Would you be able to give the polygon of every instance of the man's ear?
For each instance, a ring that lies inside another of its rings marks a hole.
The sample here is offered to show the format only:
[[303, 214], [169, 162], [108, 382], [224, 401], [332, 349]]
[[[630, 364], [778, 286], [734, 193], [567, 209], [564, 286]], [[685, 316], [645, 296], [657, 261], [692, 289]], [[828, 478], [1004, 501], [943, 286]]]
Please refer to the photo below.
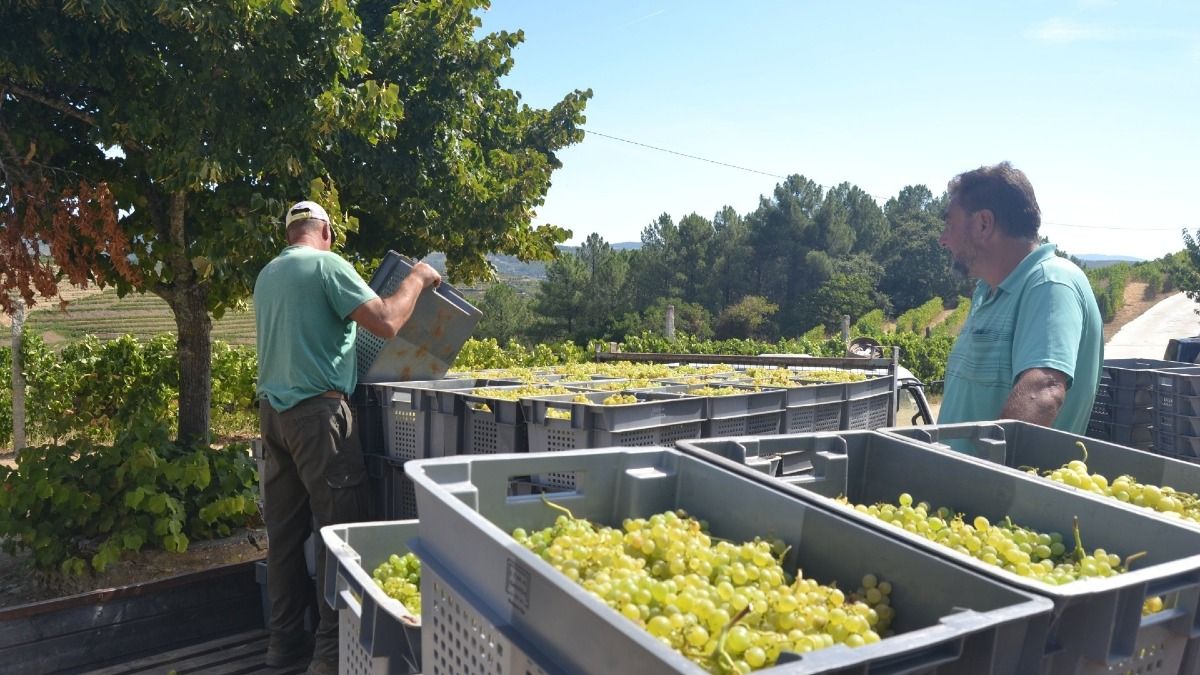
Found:
[[990, 238], [998, 233], [996, 225], [994, 213], [989, 209], [981, 209], [975, 212], [975, 220], [974, 225], [978, 230], [980, 236], [986, 238]]

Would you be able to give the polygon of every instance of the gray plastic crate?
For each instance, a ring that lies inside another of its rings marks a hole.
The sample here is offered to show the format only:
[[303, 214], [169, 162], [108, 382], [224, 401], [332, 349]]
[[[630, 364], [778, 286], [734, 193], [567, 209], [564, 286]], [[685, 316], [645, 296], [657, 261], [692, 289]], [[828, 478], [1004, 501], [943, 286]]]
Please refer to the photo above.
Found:
[[[1075, 442], [1082, 441], [1087, 449], [1087, 464], [1092, 473], [1099, 473], [1111, 480], [1123, 475], [1129, 475], [1141, 483], [1172, 487], [1177, 490], [1192, 493], [1200, 493], [1200, 467], [1165, 456], [1157, 452], [1146, 452], [1041, 426], [1013, 420], [885, 429], [883, 433], [894, 434], [922, 442], [935, 444], [1017, 470], [1032, 467], [1043, 473], [1084, 457]], [[1143, 509], [1148, 513], [1156, 513], [1149, 509]], [[1185, 520], [1173, 521], [1188, 524]]]
[[369, 385], [383, 406], [385, 451], [388, 456], [403, 460], [455, 454], [459, 446], [461, 402], [451, 394], [458, 391], [490, 386], [512, 386], [516, 381], [476, 378], [455, 378], [427, 381], [381, 383]]
[[403, 466], [405, 461], [381, 455], [364, 455], [371, 492], [372, 520], [392, 520], [415, 519], [417, 515], [414, 489], [411, 481], [404, 472]]
[[865, 430], [886, 427], [893, 423], [892, 411], [894, 410], [894, 392], [890, 392], [849, 400], [844, 403], [843, 422], [842, 427], [847, 430]]
[[[443, 377], [482, 316], [481, 312], [473, 306], [450, 284], [444, 281], [437, 288], [425, 288], [418, 297], [411, 316], [392, 339], [385, 340], [364, 329], [356, 332], [356, 356], [359, 383], [439, 379]], [[382, 297], [388, 297], [396, 290], [411, 271], [415, 261], [389, 250], [368, 284]]]
[[1163, 434], [1172, 434], [1178, 436], [1200, 436], [1200, 417], [1160, 413], [1156, 417], [1155, 427], [1156, 431]]
[[[714, 386], [742, 389], [745, 393], [717, 396], [705, 396], [705, 417], [701, 434], [706, 437], [736, 434], [779, 434], [786, 394], [785, 389], [765, 388], [755, 391], [756, 387], [733, 382], [722, 382]], [[690, 386], [684, 392], [690, 395], [700, 387]]]
[[1195, 364], [1171, 361], [1133, 358], [1135, 359], [1106, 359], [1102, 366], [1102, 380], [1108, 380], [1108, 385], [1123, 388], [1153, 387], [1156, 381], [1156, 371], [1183, 368], [1194, 368]]
[[[524, 400], [528, 417], [529, 452], [536, 453], [619, 446], [634, 447], [669, 446], [679, 439], [702, 437], [707, 402], [703, 398], [674, 394], [662, 394], [650, 391], [631, 392], [639, 399], [638, 403], [619, 405], [601, 405], [601, 401], [612, 394], [608, 391], [584, 394], [592, 403], [573, 402], [574, 395]], [[532, 475], [532, 483], [563, 489], [575, 489], [574, 475], [551, 474]], [[571, 412], [568, 419], [551, 417], [550, 413], [555, 410]]]
[[1163, 370], [1156, 373], [1155, 387], [1158, 393], [1164, 395], [1200, 396], [1200, 367], [1193, 365], [1189, 367]]
[[1154, 429], [1152, 425], [1147, 423], [1139, 424], [1120, 424], [1102, 420], [1090, 419], [1086, 431], [1087, 436], [1100, 440], [1104, 440], [1139, 449], [1146, 449], [1152, 447], [1154, 442]]
[[[970, 571], [831, 510], [677, 451], [665, 449], [605, 449], [542, 454], [431, 459], [408, 464], [422, 514], [418, 551], [428, 567], [453, 583], [485, 625], [480, 631], [521, 636], [545, 655], [548, 671], [578, 673], [703, 673], [701, 669], [599, 601], [508, 535], [514, 528], [539, 529], [551, 525], [558, 514], [535, 497], [508, 497], [507, 487], [511, 476], [553, 472], [574, 472], [580, 481], [576, 492], [547, 495], [553, 501], [594, 522], [615, 525], [627, 517], [642, 517], [678, 508], [709, 522], [713, 536], [736, 539], [775, 535], [792, 545], [783, 563], [792, 571], [802, 567], [806, 576], [853, 589], [866, 572], [880, 573], [893, 584], [892, 605], [897, 611], [894, 636], [856, 649], [835, 647], [802, 655], [761, 673], [1026, 673], [1039, 660], [1046, 637], [1048, 601]], [[468, 650], [443, 641], [442, 647], [466, 658]]]
[[1184, 436], [1166, 432], [1156, 431], [1152, 448], [1154, 453], [1175, 458], [1182, 461], [1194, 462], [1200, 459], [1200, 437], [1194, 436]]
[[1093, 405], [1089, 419], [1093, 420], [1124, 425], [1154, 424], [1156, 412], [1154, 406], [1120, 406], [1096, 400]]
[[529, 642], [513, 631], [502, 626], [493, 613], [489, 612], [469, 589], [457, 583], [431, 559], [422, 563], [421, 593], [422, 597], [422, 652], [429, 655], [424, 665], [426, 675], [462, 675], [466, 674], [509, 675], [547, 675], [556, 671], [543, 669], [538, 663], [547, 661]]
[[785, 389], [784, 411], [780, 431], [784, 433], [799, 433], [819, 431], [835, 431], [841, 428], [846, 389], [843, 383], [826, 383], [804, 384], [796, 383], [799, 385]]
[[[891, 433], [872, 431], [845, 432], [789, 436], [795, 448], [812, 453], [813, 473], [786, 483], [745, 467], [745, 473], [794, 491], [909, 543], [932, 550], [978, 572], [1054, 601], [1055, 610], [1042, 673], [1179, 673], [1185, 651], [1195, 638], [1200, 600], [1200, 531], [1101, 497], [1076, 490]], [[1016, 575], [831, 501], [843, 495], [853, 504], [894, 503], [903, 491], [915, 499], [973, 516], [982, 515], [994, 523], [1008, 516], [1018, 524], [1045, 532], [1057, 531], [1070, 538], [1073, 517], [1079, 517], [1084, 545], [1124, 555], [1147, 552], [1134, 570], [1112, 577], [1054, 586]], [[703, 443], [684, 443], [680, 447], [724, 465], [737, 466], [736, 457], [709, 451]], [[1143, 618], [1140, 611], [1146, 598], [1163, 595], [1169, 609]], [[719, 452], [729, 446], [712, 445]]]
[[371, 578], [372, 571], [392, 554], [404, 555], [410, 551], [409, 543], [418, 533], [417, 520], [334, 525], [322, 528], [320, 533], [327, 548], [325, 601], [339, 612], [339, 674], [344, 675], [401, 675], [421, 672], [421, 619], [410, 612], [398, 601], [386, 595]]
[[1145, 407], [1154, 405], [1154, 393], [1152, 385], [1121, 387], [1114, 385], [1111, 380], [1102, 380], [1098, 386], [1095, 401], [1111, 405], [1133, 407]]
[[1188, 395], [1178, 395], [1167, 393], [1160, 389], [1155, 398], [1156, 410], [1161, 413], [1194, 416], [1200, 416], [1200, 396]]

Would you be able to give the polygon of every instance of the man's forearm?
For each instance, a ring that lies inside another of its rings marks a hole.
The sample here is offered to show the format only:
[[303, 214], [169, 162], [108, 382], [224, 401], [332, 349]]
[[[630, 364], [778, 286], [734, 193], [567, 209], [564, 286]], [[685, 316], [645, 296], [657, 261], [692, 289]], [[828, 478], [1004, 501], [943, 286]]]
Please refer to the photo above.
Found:
[[1014, 419], [1050, 427], [1056, 418], [1065, 399], [1066, 389], [1066, 376], [1059, 371], [1043, 368], [1035, 368], [1023, 372], [1018, 378], [1000, 414], [1002, 419]]

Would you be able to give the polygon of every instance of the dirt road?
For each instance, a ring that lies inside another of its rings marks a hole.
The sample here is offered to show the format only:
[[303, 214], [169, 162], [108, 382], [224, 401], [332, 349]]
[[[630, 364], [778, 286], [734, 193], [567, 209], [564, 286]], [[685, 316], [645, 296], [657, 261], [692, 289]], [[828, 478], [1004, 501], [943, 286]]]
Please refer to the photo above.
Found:
[[1177, 293], [1159, 302], [1139, 316], [1126, 324], [1105, 344], [1104, 358], [1143, 358], [1162, 359], [1170, 338], [1188, 337], [1200, 335], [1200, 316], [1195, 312], [1200, 306], [1182, 293]]

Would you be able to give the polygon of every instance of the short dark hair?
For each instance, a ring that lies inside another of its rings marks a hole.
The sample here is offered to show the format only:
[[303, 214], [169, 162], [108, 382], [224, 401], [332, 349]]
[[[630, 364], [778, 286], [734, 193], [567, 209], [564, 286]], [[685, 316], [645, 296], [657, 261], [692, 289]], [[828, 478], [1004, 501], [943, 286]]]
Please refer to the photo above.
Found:
[[1037, 239], [1040, 226], [1040, 209], [1030, 182], [1024, 173], [1005, 161], [993, 166], [986, 166], [955, 176], [948, 184], [948, 193], [964, 209], [971, 213], [986, 209], [991, 211], [1002, 230], [1010, 236], [1033, 240]]

